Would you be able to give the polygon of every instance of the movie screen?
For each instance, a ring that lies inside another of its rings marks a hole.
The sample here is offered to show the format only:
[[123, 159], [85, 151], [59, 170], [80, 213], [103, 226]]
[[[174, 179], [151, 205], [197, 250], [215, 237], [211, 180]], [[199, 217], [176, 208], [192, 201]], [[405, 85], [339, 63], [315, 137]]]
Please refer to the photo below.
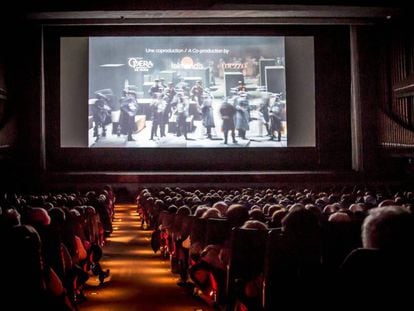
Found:
[[169, 148], [286, 147], [288, 142], [287, 125], [287, 114], [285, 60], [285, 38], [273, 36], [262, 37], [250, 36], [195, 36], [143, 37], [89, 37], [89, 86], [88, 147]]

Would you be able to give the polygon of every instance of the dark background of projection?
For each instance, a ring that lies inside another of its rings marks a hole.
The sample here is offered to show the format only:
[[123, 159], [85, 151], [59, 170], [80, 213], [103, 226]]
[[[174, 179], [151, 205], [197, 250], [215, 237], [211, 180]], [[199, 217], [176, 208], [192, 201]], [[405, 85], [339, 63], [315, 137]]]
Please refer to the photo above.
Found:
[[[234, 58], [245, 60], [247, 58], [255, 58], [257, 62], [260, 57], [274, 59], [278, 56], [284, 57], [284, 39], [280, 37], [236, 37], [232, 36], [226, 37], [194, 37], [190, 36], [184, 37], [95, 37], [89, 38], [89, 97], [93, 99], [95, 90], [104, 89], [110, 85], [115, 95], [120, 96], [124, 80], [128, 79], [129, 83], [141, 87], [144, 82], [144, 75], [150, 75], [155, 79], [162, 70], [171, 70], [171, 63], [179, 64], [184, 56], [189, 56], [196, 63], [202, 64], [206, 69], [209, 61], [213, 61], [216, 66], [221, 58], [227, 63], [231, 63]], [[126, 63], [130, 57], [141, 57], [145, 60], [151, 60], [154, 66], [149, 71], [138, 74]], [[201, 53], [193, 52], [193, 49], [227, 49], [230, 53]], [[156, 49], [187, 49], [187, 52], [177, 53], [157, 53]], [[110, 70], [100, 67], [104, 64], [123, 64], [123, 66]], [[147, 49], [155, 51], [147, 53]]]
[[[145, 171], [244, 170], [259, 170], [350, 169], [351, 148], [350, 135], [349, 91], [350, 87], [349, 41], [347, 28], [342, 26], [332, 27], [310, 26], [305, 29], [293, 26], [262, 26], [254, 25], [217, 27], [192, 25], [184, 28], [177, 26], [160, 26], [144, 27], [136, 26], [98, 27], [92, 26], [80, 28], [65, 26], [50, 28], [45, 32], [45, 86], [46, 136], [46, 159], [48, 167], [53, 170]], [[84, 105], [88, 92], [88, 36], [186, 36], [191, 34], [222, 36], [248, 35], [253, 36], [286, 36], [286, 99], [289, 104], [287, 115], [289, 143], [288, 148], [170, 148], [166, 149], [148, 148], [87, 148], [87, 110]], [[66, 38], [73, 49], [60, 49], [61, 38]], [[313, 101], [314, 105], [304, 105]]]

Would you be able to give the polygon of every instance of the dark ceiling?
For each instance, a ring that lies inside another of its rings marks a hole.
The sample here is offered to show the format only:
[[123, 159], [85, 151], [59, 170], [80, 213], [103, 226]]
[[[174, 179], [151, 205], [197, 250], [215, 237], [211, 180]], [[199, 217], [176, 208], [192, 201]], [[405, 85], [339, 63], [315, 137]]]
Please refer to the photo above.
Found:
[[388, 0], [316, 0], [281, 0], [277, 1], [265, 0], [241, 0], [237, 1], [233, 0], [199, 0], [195, 1], [183, 0], [178, 1], [154, 0], [87, 0], [62, 0], [58, 1], [54, 0], [24, 0], [17, 3], [9, 0], [2, 1], [3, 7], [7, 2], [11, 8], [15, 5], [13, 11], [18, 12], [66, 11], [113, 10], [170, 10], [193, 9], [239, 9], [243, 6], [272, 5], [322, 5], [361, 6], [400, 7], [404, 6], [407, 1], [397, 0], [392, 1]]

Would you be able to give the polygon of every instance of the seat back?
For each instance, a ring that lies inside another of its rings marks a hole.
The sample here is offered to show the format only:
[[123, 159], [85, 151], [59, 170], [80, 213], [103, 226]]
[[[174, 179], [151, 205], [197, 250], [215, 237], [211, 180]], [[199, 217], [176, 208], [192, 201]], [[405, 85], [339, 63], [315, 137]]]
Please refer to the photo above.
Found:
[[264, 230], [237, 228], [233, 228], [231, 238], [231, 255], [228, 269], [227, 290], [227, 296], [229, 301], [229, 305], [233, 305], [239, 295], [238, 290], [239, 284], [244, 284], [247, 282], [252, 280], [262, 274], [264, 270], [264, 265], [266, 248], [266, 244], [268, 232]]
[[[287, 236], [279, 229], [274, 229], [269, 232], [266, 254], [264, 282], [265, 285], [263, 301], [265, 310], [275, 310], [283, 306], [288, 302], [293, 306], [297, 297], [306, 297], [310, 305], [313, 293], [320, 290], [316, 285], [324, 282], [324, 279], [319, 279], [323, 276], [320, 261], [320, 253], [316, 243], [310, 239], [310, 241], [297, 241]], [[315, 296], [319, 297], [319, 294]]]
[[322, 222], [322, 262], [328, 269], [333, 271], [337, 270], [348, 254], [354, 249], [362, 246], [361, 237], [361, 222], [345, 222], [341, 223], [329, 222]]
[[206, 229], [206, 245], [213, 244], [221, 244], [225, 241], [230, 238], [231, 229], [226, 219], [212, 218], [211, 218], [207, 220]]
[[207, 245], [205, 244], [206, 238], [206, 227], [207, 223], [206, 219], [196, 218], [194, 218], [192, 227], [191, 232], [191, 243], [200, 243], [201, 248], [203, 248]]

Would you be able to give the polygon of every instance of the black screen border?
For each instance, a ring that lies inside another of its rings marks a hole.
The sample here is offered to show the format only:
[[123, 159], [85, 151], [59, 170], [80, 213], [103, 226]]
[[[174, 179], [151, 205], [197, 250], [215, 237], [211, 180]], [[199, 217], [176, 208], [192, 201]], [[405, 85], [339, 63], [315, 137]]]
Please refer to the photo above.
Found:
[[[48, 170], [61, 171], [221, 171], [321, 170], [334, 169], [349, 170], [351, 165], [350, 90], [350, 65], [349, 28], [345, 26], [305, 26], [245, 25], [146, 25], [132, 26], [121, 25], [117, 26], [44, 26], [45, 117], [46, 139], [46, 166]], [[60, 135], [60, 37], [111, 36], [157, 36], [165, 36], [209, 36], [313, 36], [315, 51], [315, 117], [316, 147], [252, 148], [217, 148], [211, 149], [189, 148], [147, 148], [143, 149], [133, 148], [61, 148]]]

